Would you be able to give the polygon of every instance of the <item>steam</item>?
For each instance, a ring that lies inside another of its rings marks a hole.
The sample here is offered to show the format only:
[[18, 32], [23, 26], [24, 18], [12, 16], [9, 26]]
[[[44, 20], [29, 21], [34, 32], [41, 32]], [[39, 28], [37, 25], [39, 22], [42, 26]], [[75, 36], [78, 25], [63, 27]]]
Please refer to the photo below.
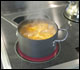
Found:
[[26, 12], [25, 17], [26, 15], [25, 20], [38, 19], [47, 19], [45, 18], [51, 19], [52, 18], [51, 15], [51, 10], [46, 8], [49, 8], [48, 1], [28, 1], [24, 2], [25, 7], [26, 5], [25, 12], [26, 10], [25, 14]]

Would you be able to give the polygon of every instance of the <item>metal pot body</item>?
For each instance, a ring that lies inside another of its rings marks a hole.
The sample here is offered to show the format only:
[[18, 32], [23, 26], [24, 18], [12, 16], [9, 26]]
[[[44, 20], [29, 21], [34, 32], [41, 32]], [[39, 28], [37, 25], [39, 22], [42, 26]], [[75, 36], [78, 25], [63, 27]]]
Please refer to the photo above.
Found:
[[[23, 37], [19, 32], [19, 30], [24, 23], [22, 22], [22, 24], [21, 22], [19, 26], [18, 27], [17, 34], [19, 45], [19, 47], [22, 52], [23, 53], [28, 56], [35, 58], [39, 58], [44, 57], [51, 55], [54, 51], [56, 47], [55, 45], [56, 45], [56, 41], [54, 46], [53, 45], [53, 41], [57, 39], [58, 33], [58, 28], [56, 24], [54, 22], [53, 24], [57, 32], [56, 33], [54, 36], [48, 39], [44, 40], [33, 40]], [[29, 22], [27, 21], [23, 21], [25, 22]]]

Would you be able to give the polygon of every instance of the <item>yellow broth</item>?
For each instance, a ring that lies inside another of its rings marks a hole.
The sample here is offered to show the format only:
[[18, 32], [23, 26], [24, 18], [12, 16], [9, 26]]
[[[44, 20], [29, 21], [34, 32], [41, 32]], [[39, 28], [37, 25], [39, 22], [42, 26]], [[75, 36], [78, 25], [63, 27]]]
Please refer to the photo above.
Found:
[[42, 21], [33, 21], [35, 22], [31, 22], [21, 26], [20, 30], [19, 31], [23, 37], [24, 36], [26, 38], [28, 38], [34, 40], [44, 40], [50, 38], [56, 34], [56, 30], [52, 24], [48, 24], [48, 22]]

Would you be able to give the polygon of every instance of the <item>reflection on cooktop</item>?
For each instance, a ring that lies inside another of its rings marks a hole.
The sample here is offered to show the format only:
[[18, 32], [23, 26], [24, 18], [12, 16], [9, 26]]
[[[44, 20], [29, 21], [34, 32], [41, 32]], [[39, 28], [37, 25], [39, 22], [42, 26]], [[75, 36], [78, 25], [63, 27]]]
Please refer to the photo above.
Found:
[[77, 47], [76, 50], [79, 54], [79, 47]]

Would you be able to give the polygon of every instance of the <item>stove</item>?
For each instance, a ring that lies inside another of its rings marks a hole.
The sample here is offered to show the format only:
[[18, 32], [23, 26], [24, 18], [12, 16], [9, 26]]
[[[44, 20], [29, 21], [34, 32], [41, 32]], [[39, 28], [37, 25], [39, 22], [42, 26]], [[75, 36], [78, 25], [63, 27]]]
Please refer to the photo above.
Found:
[[[7, 65], [8, 68], [17, 69], [45, 69], [50, 68], [48, 69], [52, 68], [55, 69], [53, 68], [57, 69], [59, 66], [59, 70], [61, 67], [63, 70], [64, 66], [66, 68], [76, 68], [74, 67], [79, 66], [79, 24], [75, 24], [75, 22], [72, 22], [64, 18], [63, 13], [65, 9], [66, 6], [64, 5], [65, 6], [61, 6], [54, 8], [52, 8], [52, 14], [55, 16], [53, 17], [55, 22], [58, 26], [59, 28], [63, 28], [67, 29], [69, 34], [67, 39], [65, 41], [61, 42], [58, 43], [59, 46], [58, 47], [59, 49], [57, 50], [59, 50], [56, 56], [54, 58], [54, 56], [49, 59], [49, 60], [41, 62], [34, 62], [27, 59], [27, 60], [23, 58], [20, 54], [20, 51], [18, 47], [16, 46], [15, 46], [16, 41], [17, 42], [16, 32], [18, 24], [16, 24], [20, 22], [16, 22], [15, 18], [20, 16], [24, 16], [26, 12], [25, 11], [17, 13], [8, 14], [8, 15], [1, 14], [1, 38], [3, 42], [0, 43], [2, 43], [1, 46], [1, 56], [3, 67], [4, 68], [6, 68]], [[6, 59], [2, 60], [4, 59], [2, 58], [5, 56]], [[5, 63], [6, 62], [6, 65], [5, 67]], [[61, 35], [64, 36], [64, 34]], [[17, 46], [18, 44], [18, 43], [16, 44]], [[18, 49], [18, 50], [16, 49], [17, 47]], [[4, 62], [4, 60], [5, 60], [6, 61]], [[48, 9], [50, 9], [49, 7]]]

